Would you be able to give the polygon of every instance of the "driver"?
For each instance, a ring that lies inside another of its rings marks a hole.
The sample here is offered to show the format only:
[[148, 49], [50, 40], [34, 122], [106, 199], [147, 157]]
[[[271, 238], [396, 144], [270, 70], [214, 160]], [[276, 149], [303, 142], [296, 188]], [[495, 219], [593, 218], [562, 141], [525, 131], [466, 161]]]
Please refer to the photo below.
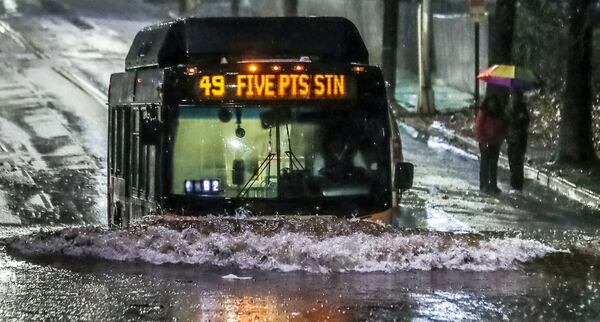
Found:
[[358, 151], [358, 141], [356, 137], [356, 133], [357, 129], [353, 129], [347, 126], [339, 128], [339, 124], [334, 125], [328, 124], [322, 139], [322, 147], [324, 162], [324, 167], [318, 172], [329, 179], [336, 181], [350, 181], [361, 178], [364, 170], [360, 168], [355, 167], [354, 160]]

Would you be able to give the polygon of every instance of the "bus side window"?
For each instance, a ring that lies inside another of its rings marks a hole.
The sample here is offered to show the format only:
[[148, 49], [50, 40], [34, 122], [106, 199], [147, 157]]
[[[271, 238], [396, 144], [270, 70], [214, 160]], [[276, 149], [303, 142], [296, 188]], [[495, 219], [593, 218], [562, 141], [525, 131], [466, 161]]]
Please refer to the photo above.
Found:
[[154, 200], [155, 186], [155, 172], [156, 166], [155, 162], [156, 146], [147, 146], [146, 157], [146, 174], [147, 178], [146, 181], [147, 187], [146, 192], [148, 200]]
[[116, 120], [115, 124], [116, 132], [115, 141], [116, 139], [115, 170], [115, 175], [119, 176], [122, 172], [123, 160], [122, 155], [123, 157], [123, 108], [119, 107], [115, 110], [116, 114]]
[[116, 123], [115, 125], [116, 119], [116, 110], [114, 107], [110, 109], [109, 118], [109, 163], [110, 165], [109, 174], [114, 175], [116, 171], [115, 161], [116, 143], [115, 137]]
[[134, 195], [139, 197], [139, 191], [140, 187], [139, 182], [139, 163], [140, 155], [139, 151], [140, 141], [139, 135], [140, 127], [140, 112], [139, 108], [134, 108], [136, 109], [132, 109], [131, 126], [132, 130], [131, 137], [131, 179], [131, 183], [133, 190]]
[[[139, 171], [139, 181], [138, 179], [140, 198], [147, 199], [146, 195], [147, 191], [146, 182], [147, 182], [146, 178], [147, 170], [148, 163], [146, 158], [147, 154], [148, 145], [141, 145], [138, 152], [139, 154], [139, 165], [138, 163]], [[147, 117], [147, 111], [145, 106], [144, 108], [140, 108], [138, 115], [138, 128], [141, 129], [144, 118]]]
[[131, 105], [123, 108], [122, 114], [123, 114], [122, 124], [123, 132], [122, 140], [123, 144], [122, 167], [122, 177], [126, 183], [126, 187], [127, 191], [131, 191], [131, 152]]

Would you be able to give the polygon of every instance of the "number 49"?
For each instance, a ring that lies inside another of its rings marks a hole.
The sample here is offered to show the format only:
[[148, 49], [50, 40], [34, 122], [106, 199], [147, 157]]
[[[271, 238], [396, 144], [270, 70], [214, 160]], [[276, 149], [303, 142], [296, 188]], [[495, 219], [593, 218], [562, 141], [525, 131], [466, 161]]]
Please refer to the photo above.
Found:
[[216, 75], [214, 76], [202, 76], [199, 83], [199, 88], [204, 90], [204, 96], [209, 97], [213, 96], [220, 97], [224, 96], [225, 92], [225, 79], [223, 75]]

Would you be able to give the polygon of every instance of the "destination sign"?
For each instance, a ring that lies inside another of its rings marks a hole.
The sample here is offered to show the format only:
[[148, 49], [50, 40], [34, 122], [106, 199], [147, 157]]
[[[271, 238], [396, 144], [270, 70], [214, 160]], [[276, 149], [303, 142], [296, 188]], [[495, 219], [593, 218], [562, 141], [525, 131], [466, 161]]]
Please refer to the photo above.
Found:
[[199, 77], [198, 87], [201, 98], [206, 99], [230, 99], [253, 100], [297, 99], [341, 99], [350, 98], [353, 91], [350, 76], [341, 74], [297, 74], [249, 74], [227, 75], [203, 75]]

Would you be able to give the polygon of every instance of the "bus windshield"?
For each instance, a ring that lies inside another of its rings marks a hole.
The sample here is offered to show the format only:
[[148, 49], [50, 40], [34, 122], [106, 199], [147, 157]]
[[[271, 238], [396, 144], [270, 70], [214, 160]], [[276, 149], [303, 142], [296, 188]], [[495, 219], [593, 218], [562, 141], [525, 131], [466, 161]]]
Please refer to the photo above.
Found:
[[386, 110], [375, 106], [298, 104], [283, 105], [279, 103], [258, 105], [211, 105], [179, 106], [173, 129], [171, 164], [171, 193], [177, 195], [188, 195], [229, 198], [270, 199], [365, 197], [380, 195], [389, 190], [390, 158]]

